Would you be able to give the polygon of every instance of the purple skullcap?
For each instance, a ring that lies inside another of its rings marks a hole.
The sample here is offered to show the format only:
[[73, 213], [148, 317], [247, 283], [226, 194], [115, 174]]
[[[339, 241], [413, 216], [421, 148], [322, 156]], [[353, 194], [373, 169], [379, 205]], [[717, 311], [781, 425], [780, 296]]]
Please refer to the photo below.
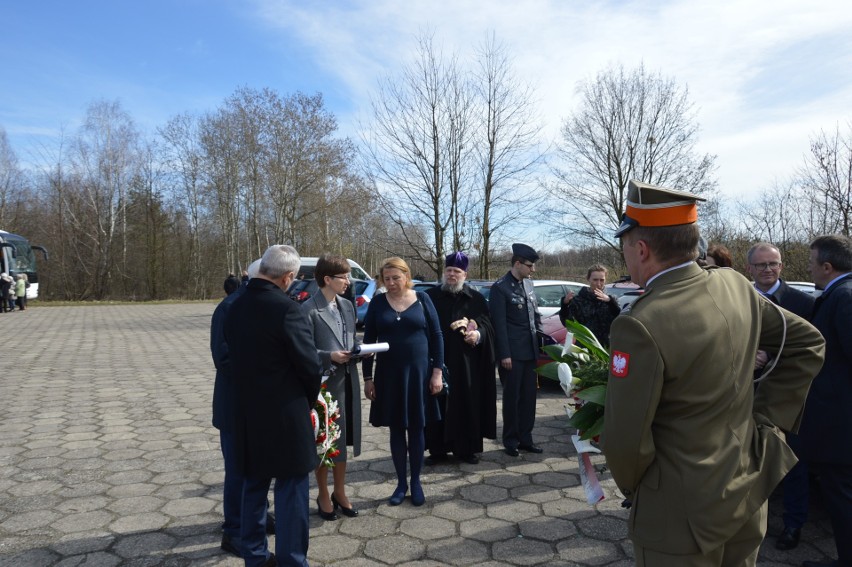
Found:
[[466, 272], [470, 261], [467, 256], [463, 252], [457, 251], [459, 252], [454, 252], [446, 256], [445, 261], [445, 267], [453, 267], [458, 268]]

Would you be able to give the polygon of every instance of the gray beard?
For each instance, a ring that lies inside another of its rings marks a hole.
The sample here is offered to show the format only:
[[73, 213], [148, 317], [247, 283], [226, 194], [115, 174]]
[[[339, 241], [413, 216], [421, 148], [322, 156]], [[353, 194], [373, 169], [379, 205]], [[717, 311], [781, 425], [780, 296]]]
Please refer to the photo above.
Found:
[[442, 291], [448, 292], [453, 294], [457, 294], [461, 292], [463, 287], [464, 283], [463, 281], [459, 282], [456, 284], [448, 284], [442, 277], [442, 283], [441, 287]]

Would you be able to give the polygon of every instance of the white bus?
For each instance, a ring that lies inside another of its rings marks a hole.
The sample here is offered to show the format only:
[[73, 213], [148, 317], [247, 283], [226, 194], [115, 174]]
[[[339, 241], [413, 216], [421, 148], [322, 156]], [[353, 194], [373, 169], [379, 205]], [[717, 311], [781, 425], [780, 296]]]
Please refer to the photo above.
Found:
[[34, 251], [39, 249], [43, 254], [46, 261], [48, 257], [48, 253], [44, 247], [31, 245], [26, 238], [0, 230], [0, 271], [4, 272], [16, 279], [18, 273], [26, 273], [30, 285], [26, 294], [28, 299], [35, 299], [38, 295], [38, 276]]

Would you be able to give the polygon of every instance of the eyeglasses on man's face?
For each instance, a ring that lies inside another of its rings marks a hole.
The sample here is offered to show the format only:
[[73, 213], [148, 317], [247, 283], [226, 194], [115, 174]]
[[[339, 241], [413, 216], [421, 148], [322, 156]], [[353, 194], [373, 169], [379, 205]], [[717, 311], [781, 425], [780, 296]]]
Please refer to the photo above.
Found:
[[522, 262], [522, 266], [523, 265], [530, 269], [533, 269], [535, 265], [535, 263], [530, 263]]
[[336, 279], [344, 280], [348, 281], [350, 280], [350, 276], [348, 275], [334, 275], [329, 277]]
[[755, 263], [751, 264], [752, 267], [760, 271], [764, 271], [768, 269], [775, 270], [779, 269], [781, 265], [781, 262], [764, 262], [762, 263]]

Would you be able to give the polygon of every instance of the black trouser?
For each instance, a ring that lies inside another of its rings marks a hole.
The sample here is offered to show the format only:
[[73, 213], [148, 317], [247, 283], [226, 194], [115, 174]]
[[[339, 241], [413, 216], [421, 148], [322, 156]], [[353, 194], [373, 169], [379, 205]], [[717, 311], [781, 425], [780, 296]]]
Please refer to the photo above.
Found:
[[535, 420], [537, 380], [535, 372], [536, 360], [520, 360], [512, 359], [512, 370], [499, 368], [500, 376], [503, 387], [502, 411], [503, 421], [503, 431], [502, 440], [505, 448], [516, 448], [520, 445], [533, 445], [532, 432]]
[[843, 567], [852, 567], [852, 465], [827, 463], [814, 463], [810, 462], [808, 467], [819, 476], [823, 501], [828, 511], [831, 522], [838, 554], [838, 564]]

